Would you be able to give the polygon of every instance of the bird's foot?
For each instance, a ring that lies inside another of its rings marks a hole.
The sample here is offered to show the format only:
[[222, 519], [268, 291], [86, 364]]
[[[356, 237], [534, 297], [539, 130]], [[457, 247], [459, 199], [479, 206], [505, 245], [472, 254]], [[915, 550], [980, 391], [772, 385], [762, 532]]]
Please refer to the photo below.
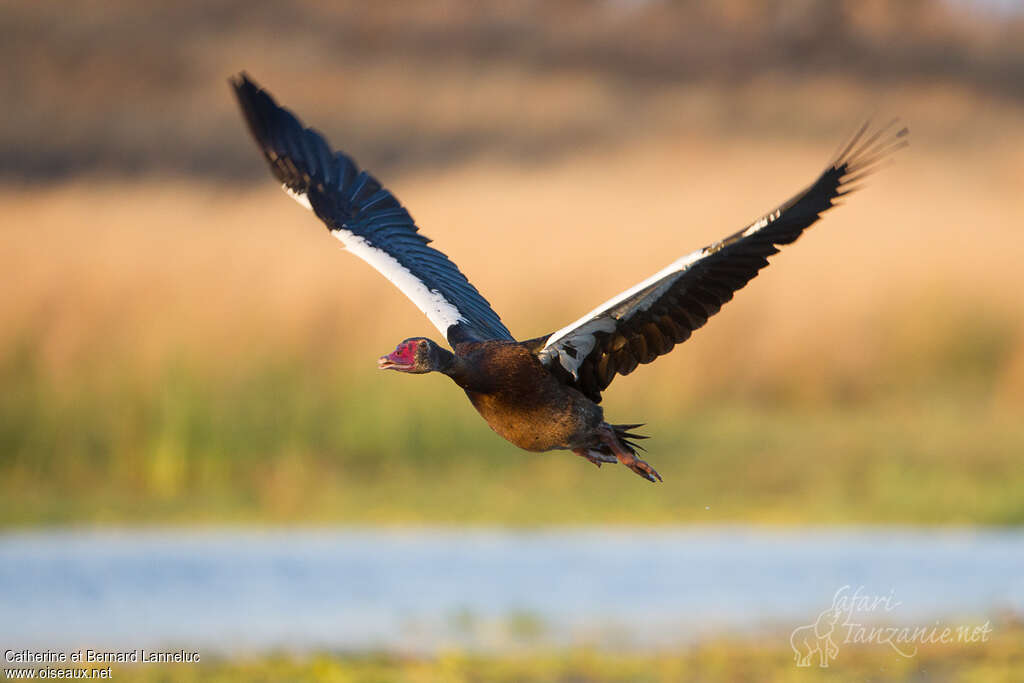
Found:
[[652, 482], [661, 482], [662, 478], [650, 464], [637, 457], [633, 450], [624, 446], [611, 428], [607, 428], [601, 435], [602, 441], [612, 452], [621, 463], [642, 477]]
[[637, 474], [652, 482], [661, 482], [662, 479], [658, 472], [647, 462], [638, 458], [634, 455], [631, 455], [631, 460], [624, 459], [622, 456], [619, 456], [619, 460]]
[[586, 459], [593, 463], [593, 464], [599, 468], [602, 466], [603, 461], [599, 458], [592, 455], [589, 449], [573, 449], [573, 452], [577, 455]]

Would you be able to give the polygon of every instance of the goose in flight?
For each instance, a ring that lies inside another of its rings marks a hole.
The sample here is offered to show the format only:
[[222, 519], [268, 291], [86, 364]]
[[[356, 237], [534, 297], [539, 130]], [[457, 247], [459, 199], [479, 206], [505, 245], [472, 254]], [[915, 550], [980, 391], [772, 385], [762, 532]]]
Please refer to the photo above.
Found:
[[253, 137], [283, 190], [325, 223], [331, 235], [397, 286], [445, 337], [452, 351], [425, 337], [410, 337], [377, 361], [380, 368], [415, 374], [439, 372], [452, 378], [490, 427], [510, 443], [529, 451], [570, 450], [596, 464], [620, 462], [650, 481], [662, 481], [654, 467], [638, 457], [636, 424], [610, 424], [604, 418], [600, 395], [617, 375], [627, 375], [640, 364], [649, 363], [687, 339], [769, 263], [768, 258], [796, 239], [895, 151], [906, 145], [908, 129], [891, 124], [872, 131], [866, 122], [810, 186], [738, 232], [680, 258], [561, 329], [539, 337], [517, 342], [487, 301], [446, 255], [430, 246], [409, 213], [381, 183], [342, 152], [334, 151], [321, 133], [304, 125], [243, 72], [229, 81]]

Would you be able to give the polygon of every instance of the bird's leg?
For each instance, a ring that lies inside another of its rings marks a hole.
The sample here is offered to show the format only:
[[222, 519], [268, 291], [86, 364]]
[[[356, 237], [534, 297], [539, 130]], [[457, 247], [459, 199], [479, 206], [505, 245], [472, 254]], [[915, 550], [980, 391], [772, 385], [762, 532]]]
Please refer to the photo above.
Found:
[[602, 442], [608, 447], [621, 463], [639, 475], [652, 482], [663, 481], [661, 477], [651, 465], [639, 458], [628, 448], [621, 443], [609, 425], [603, 425], [598, 433]]
[[583, 448], [581, 449], [573, 449], [574, 453], [579, 456], [585, 458], [591, 462], [599, 468], [603, 465], [601, 460], [591, 455], [589, 449]]

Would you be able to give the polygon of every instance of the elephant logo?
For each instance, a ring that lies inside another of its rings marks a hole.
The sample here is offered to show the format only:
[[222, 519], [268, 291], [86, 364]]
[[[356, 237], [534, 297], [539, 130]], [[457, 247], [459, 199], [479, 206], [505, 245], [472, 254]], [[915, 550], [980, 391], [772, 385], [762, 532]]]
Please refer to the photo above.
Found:
[[795, 655], [795, 662], [798, 667], [809, 667], [815, 654], [818, 654], [818, 666], [824, 668], [828, 667], [830, 662], [838, 655], [839, 648], [832, 636], [843, 612], [834, 606], [821, 613], [813, 624], [797, 627], [791, 634], [790, 643]]

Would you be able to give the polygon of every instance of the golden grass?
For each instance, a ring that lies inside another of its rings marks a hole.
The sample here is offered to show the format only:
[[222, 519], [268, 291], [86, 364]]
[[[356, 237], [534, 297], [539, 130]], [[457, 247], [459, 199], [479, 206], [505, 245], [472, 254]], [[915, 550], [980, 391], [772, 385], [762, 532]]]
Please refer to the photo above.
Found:
[[[87, 358], [145, 367], [184, 350], [221, 363], [241, 351], [286, 347], [322, 355], [325, 363], [371, 367], [376, 355], [410, 334], [436, 334], [413, 306], [364, 264], [340, 251], [313, 216], [302, 212], [269, 182], [253, 188], [174, 181], [115, 184], [88, 182], [50, 188], [2, 188], [0, 202], [5, 218], [0, 267], [10, 295], [0, 300], [0, 349], [28, 336], [51, 368], [68, 370]], [[1014, 358], [1006, 372], [1007, 393], [1019, 392], [1024, 352], [1020, 339], [1024, 204], [1011, 169], [1024, 165], [1022, 154], [1009, 147], [973, 158], [962, 151], [934, 150], [916, 142], [897, 162], [785, 252], [681, 350], [613, 386], [612, 397], [635, 386], [672, 386], [683, 377], [700, 392], [722, 381], [748, 383], [775, 376], [855, 374], [878, 365], [894, 345], [914, 345], [927, 357], [930, 333], [961, 322], [999, 325]], [[579, 156], [558, 165], [523, 169], [478, 163], [425, 177], [400, 177], [389, 182], [439, 248], [450, 254], [522, 339], [552, 331], [673, 259], [745, 224], [810, 181], [832, 151], [812, 144], [728, 143], [676, 138], [627, 150]]]

